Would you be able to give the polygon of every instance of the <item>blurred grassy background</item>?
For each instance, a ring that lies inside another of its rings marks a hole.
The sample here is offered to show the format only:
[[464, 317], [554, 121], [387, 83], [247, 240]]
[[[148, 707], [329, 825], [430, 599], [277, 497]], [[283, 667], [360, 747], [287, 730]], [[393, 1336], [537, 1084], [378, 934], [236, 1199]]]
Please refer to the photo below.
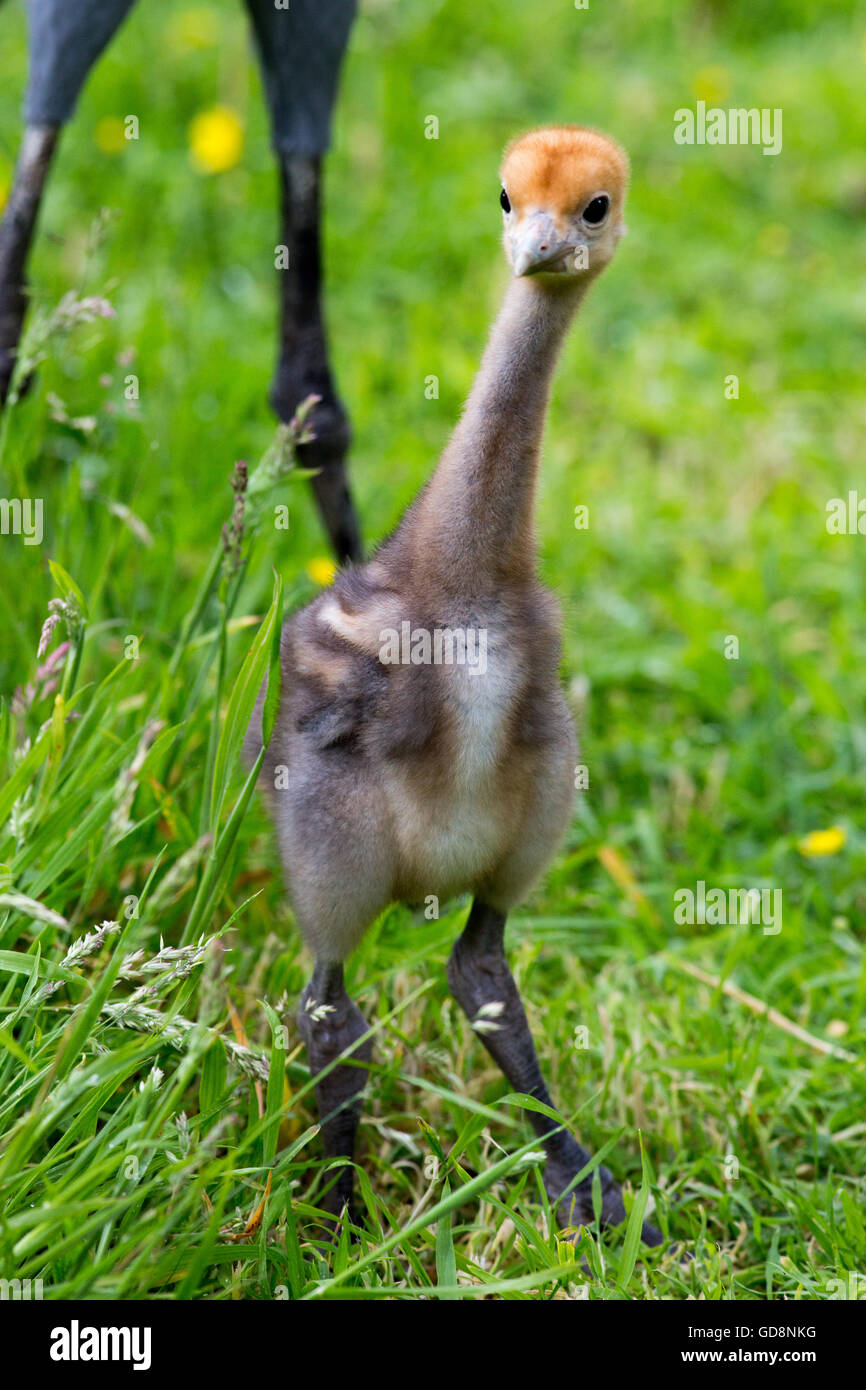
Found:
[[[590, 297], [561, 364], [545, 446], [538, 519], [544, 576], [561, 596], [566, 620], [564, 674], [576, 706], [590, 782], [560, 858], [511, 929], [521, 980], [540, 1020], [554, 1085], [569, 1110], [603, 1088], [582, 1132], [596, 1145], [620, 1122], [644, 1127], [661, 1180], [731, 1256], [735, 1292], [797, 1289], [806, 1249], [820, 1271], [834, 1264], [801, 1213], [832, 1210], [837, 1181], [862, 1204], [863, 1069], [820, 1056], [670, 964], [677, 955], [736, 982], [813, 1032], [862, 1049], [866, 838], [863, 820], [866, 538], [826, 533], [826, 501], [866, 485], [863, 466], [866, 148], [866, 30], [854, 4], [634, 1], [577, 9], [562, 0], [480, 6], [424, 0], [368, 0], [353, 33], [327, 175], [328, 312], [337, 378], [353, 419], [352, 479], [369, 542], [386, 534], [433, 465], [469, 387], [504, 280], [496, 172], [502, 144], [523, 127], [554, 120], [598, 125], [624, 143], [633, 161], [627, 235], [614, 267]], [[45, 561], [57, 558], [89, 597], [92, 623], [82, 674], [97, 679], [121, 656], [123, 634], [143, 634], [138, 689], [155, 688], [231, 502], [228, 477], [236, 457], [257, 459], [274, 432], [265, 396], [275, 354], [276, 175], [242, 6], [142, 1], [91, 78], [50, 183], [31, 271], [36, 301], [50, 305], [77, 282], [112, 299], [117, 318], [80, 331], [42, 369], [37, 387], [17, 411], [6, 464], [26, 471], [28, 495], [45, 497], [44, 546], [0, 545], [3, 688], [28, 680], [52, 585]], [[366, 1013], [384, 1010], [428, 966], [439, 981], [372, 1084], [374, 1177], [398, 1203], [414, 1201], [407, 1157], [381, 1135], [382, 1118], [418, 1108], [402, 1073], [441, 1065], [467, 1079], [485, 1058], [469, 1034], [460, 1060], [432, 1055], [452, 1040], [443, 966], [456, 921], [417, 924], [395, 911], [370, 933], [352, 972]], [[225, 913], [264, 884], [232, 940], [237, 1007], [299, 991], [308, 965], [289, 931], [268, 824], [258, 807], [248, 817]], [[172, 859], [191, 843], [196, 771], [208, 729], [204, 701], [162, 814], [102, 867], [99, 887], [69, 871], [56, 906], [85, 920], [145, 872], [168, 835]], [[697, 101], [783, 109], [784, 150], [774, 159], [755, 147], [680, 147], [673, 142], [673, 112]], [[305, 568], [327, 551], [306, 489], [291, 490], [292, 527], [259, 544], [239, 611], [262, 613], [276, 564], [299, 599], [316, 588]], [[672, 891], [702, 878], [712, 885], [782, 887], [784, 930], [672, 926]], [[12, 176], [25, 71], [22, 6], [0, 9], [0, 191]], [[236, 114], [244, 135], [236, 163], [205, 174], [190, 161], [190, 123], [217, 102]], [[836, 854], [816, 857], [800, 838], [835, 825], [843, 831]], [[118, 214], [102, 247], [87, 256], [88, 231], [103, 206]], [[85, 431], [51, 420], [47, 392], [96, 425]], [[725, 1185], [719, 1164], [730, 1150], [754, 1175]], [[584, 1022], [594, 1042], [576, 1069], [570, 1036]], [[617, 1172], [640, 1171], [636, 1144], [621, 1141]], [[124, 409], [124, 372], [140, 376], [139, 408]], [[141, 139], [122, 141], [117, 122], [137, 113]], [[152, 544], [116, 513], [119, 502], [147, 525]], [[851, 1215], [849, 1263], [866, 1243]], [[590, 507], [589, 530], [573, 527], [576, 505]], [[739, 638], [739, 659], [724, 659], [726, 636]], [[439, 118], [439, 140], [424, 139], [427, 116]], [[725, 399], [728, 375], [739, 377], [739, 399]], [[427, 376], [439, 377], [439, 399], [425, 398]]]

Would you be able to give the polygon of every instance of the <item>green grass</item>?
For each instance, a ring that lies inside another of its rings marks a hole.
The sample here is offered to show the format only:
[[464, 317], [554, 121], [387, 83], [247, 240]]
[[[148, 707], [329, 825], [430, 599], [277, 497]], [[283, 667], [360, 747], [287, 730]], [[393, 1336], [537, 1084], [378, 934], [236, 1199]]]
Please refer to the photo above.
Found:
[[[509, 926], [513, 964], [556, 1098], [589, 1145], [695, 1261], [634, 1249], [625, 1230], [568, 1243], [552, 1231], [528, 1123], [446, 991], [444, 964], [467, 904], [431, 922], [394, 907], [371, 929], [349, 968], [349, 984], [376, 1035], [361, 1144], [362, 1233], [330, 1250], [315, 1215], [323, 1180], [311, 1090], [293, 1011], [311, 964], [293, 928], [267, 818], [233, 763], [245, 699], [270, 659], [259, 618], [276, 623], [275, 568], [286, 612], [316, 591], [305, 567], [327, 549], [302, 480], [283, 475], [263, 500], [289, 503], [292, 527], [247, 535], [243, 561], [196, 603], [232, 508], [231, 470], [266, 453], [275, 428], [264, 399], [274, 351], [275, 176], [240, 4], [210, 4], [219, 26], [199, 47], [182, 40], [187, 6], [141, 4], [89, 84], [50, 185], [32, 270], [37, 325], [70, 290], [108, 296], [117, 316], [53, 335], [34, 390], [5, 417], [2, 494], [44, 498], [44, 544], [1, 538], [2, 689], [33, 684], [48, 601], [66, 592], [72, 644], [53, 691], [42, 682], [3, 716], [0, 809], [0, 1278], [43, 1279], [45, 1298], [572, 1297], [594, 1298], [824, 1298], [866, 1266], [863, 1169], [866, 838], [863, 821], [866, 539], [826, 533], [825, 503], [863, 483], [863, 35], [842, 3], [818, 19], [798, 1], [602, 6], [369, 3], [354, 33], [328, 172], [329, 313], [337, 373], [354, 421], [353, 478], [369, 540], [385, 535], [434, 463], [468, 388], [505, 275], [498, 244], [497, 161], [504, 140], [528, 124], [571, 118], [612, 131], [633, 158], [628, 237], [567, 346], [550, 415], [538, 514], [543, 572], [565, 609], [564, 679], [577, 711], [589, 781], [556, 864]], [[784, 152], [674, 145], [673, 112], [703, 96], [720, 104], [784, 108]], [[673, 892], [698, 882], [783, 889], [783, 929], [675, 925]], [[191, 169], [186, 131], [195, 113], [217, 101], [237, 108], [246, 127], [241, 163], [211, 178]], [[0, 186], [11, 173], [25, 65], [21, 7], [0, 8]], [[712, 982], [725, 980], [857, 1061], [819, 1050]], [[142, 136], [115, 156], [99, 149], [99, 121], [138, 113]], [[800, 837], [838, 824], [845, 846], [822, 859], [800, 852]], [[127, 374], [140, 378], [137, 408], [124, 405]], [[439, 116], [439, 140], [423, 138], [427, 115]]]

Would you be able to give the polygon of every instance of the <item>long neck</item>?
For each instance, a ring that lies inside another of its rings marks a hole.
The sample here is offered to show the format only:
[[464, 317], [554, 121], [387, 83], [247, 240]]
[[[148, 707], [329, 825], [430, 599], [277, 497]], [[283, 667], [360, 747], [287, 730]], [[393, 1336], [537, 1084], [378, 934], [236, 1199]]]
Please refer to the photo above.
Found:
[[451, 592], [471, 593], [504, 581], [521, 582], [533, 574], [535, 557], [533, 518], [535, 481], [550, 384], [561, 344], [583, 293], [580, 280], [554, 289], [521, 277], [510, 282], [467, 404], [433, 477], [409, 516], [415, 563], [434, 573]]

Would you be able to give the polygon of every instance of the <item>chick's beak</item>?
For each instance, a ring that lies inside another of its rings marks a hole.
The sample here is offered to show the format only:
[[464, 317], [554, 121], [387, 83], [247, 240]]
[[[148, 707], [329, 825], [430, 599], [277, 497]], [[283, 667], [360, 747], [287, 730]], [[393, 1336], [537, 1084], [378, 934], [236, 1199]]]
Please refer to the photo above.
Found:
[[566, 256], [576, 249], [572, 242], [563, 238], [549, 214], [538, 213], [525, 218], [512, 235], [512, 265], [515, 276], [519, 277], [545, 270], [565, 269], [564, 265], [556, 264], [563, 262]]

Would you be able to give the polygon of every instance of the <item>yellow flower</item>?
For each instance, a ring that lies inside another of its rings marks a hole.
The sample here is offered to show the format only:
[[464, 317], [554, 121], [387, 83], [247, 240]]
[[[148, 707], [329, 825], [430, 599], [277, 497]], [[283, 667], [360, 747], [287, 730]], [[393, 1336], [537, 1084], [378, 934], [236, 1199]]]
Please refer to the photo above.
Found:
[[115, 155], [121, 153], [126, 145], [124, 123], [119, 117], [108, 116], [101, 119], [96, 126], [95, 139], [98, 146], [104, 153]]
[[316, 557], [309, 562], [306, 568], [308, 576], [316, 583], [323, 586], [331, 584], [336, 574], [336, 564], [328, 557]]
[[239, 116], [229, 107], [215, 106], [198, 114], [191, 123], [189, 136], [193, 162], [202, 173], [220, 173], [232, 168], [239, 160], [243, 146], [243, 129]]
[[721, 66], [710, 66], [700, 70], [695, 76], [693, 87], [695, 96], [709, 104], [715, 104], [726, 97], [730, 89], [730, 77], [727, 69]]
[[798, 842], [798, 848], [803, 855], [810, 857], [822, 857], [838, 853], [844, 847], [847, 838], [845, 830], [837, 825], [828, 829], [811, 832]]
[[204, 49], [212, 46], [217, 42], [219, 31], [218, 19], [212, 10], [202, 6], [182, 11], [171, 19], [166, 30], [169, 42], [174, 48]]

